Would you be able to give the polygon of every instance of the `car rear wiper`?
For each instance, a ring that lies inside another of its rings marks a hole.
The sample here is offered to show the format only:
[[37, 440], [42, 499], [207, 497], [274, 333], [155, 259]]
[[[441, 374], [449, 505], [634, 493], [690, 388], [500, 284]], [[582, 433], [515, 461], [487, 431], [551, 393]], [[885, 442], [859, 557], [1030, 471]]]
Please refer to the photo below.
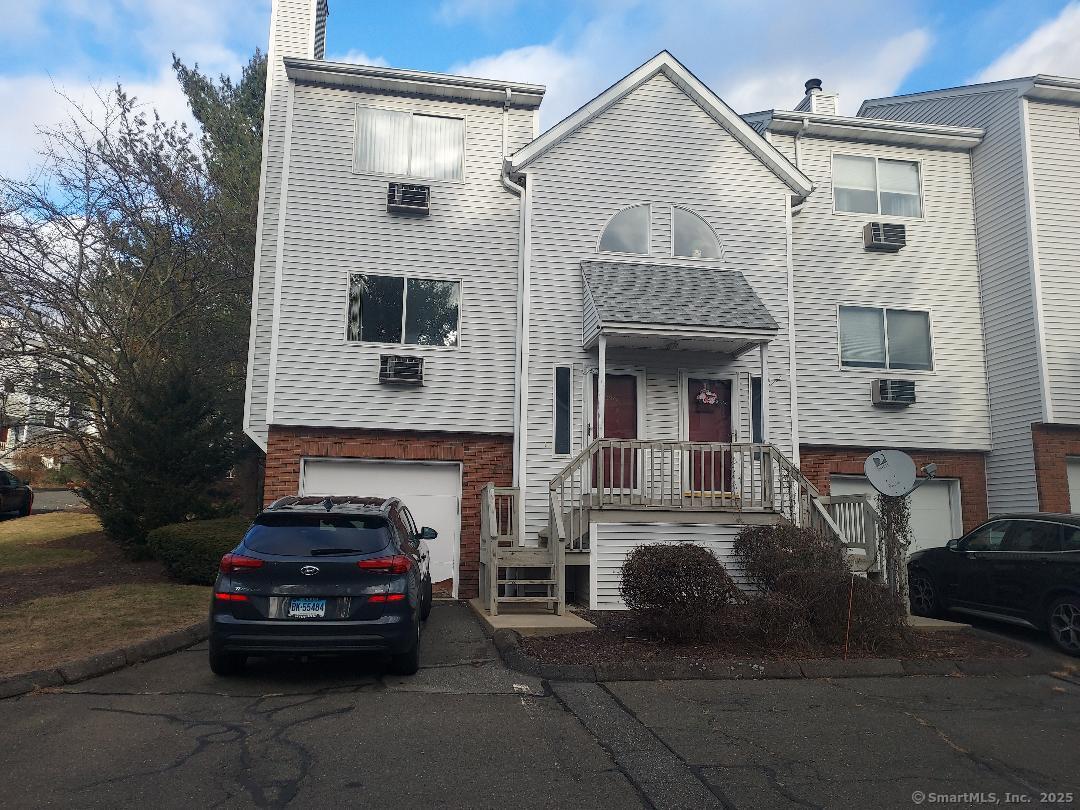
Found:
[[345, 555], [352, 554], [366, 553], [364, 549], [348, 548], [316, 548], [309, 552], [311, 556]]

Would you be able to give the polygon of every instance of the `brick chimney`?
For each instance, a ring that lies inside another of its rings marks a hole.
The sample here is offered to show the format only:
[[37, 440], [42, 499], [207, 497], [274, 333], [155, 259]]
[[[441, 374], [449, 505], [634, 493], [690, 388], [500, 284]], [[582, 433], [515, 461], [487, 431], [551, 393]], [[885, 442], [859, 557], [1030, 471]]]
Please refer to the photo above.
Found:
[[794, 110], [800, 112], [809, 112], [813, 114], [822, 114], [835, 115], [839, 114], [838, 105], [838, 94], [823, 92], [821, 79], [813, 78], [805, 82], [805, 95]]

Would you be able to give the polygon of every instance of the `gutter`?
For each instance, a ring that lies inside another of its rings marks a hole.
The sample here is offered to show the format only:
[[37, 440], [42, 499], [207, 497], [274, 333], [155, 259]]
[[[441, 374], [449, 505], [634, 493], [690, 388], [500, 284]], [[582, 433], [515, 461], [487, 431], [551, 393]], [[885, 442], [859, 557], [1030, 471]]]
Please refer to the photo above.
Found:
[[[810, 124], [809, 116], [804, 116], [801, 125], [795, 134], [793, 140], [794, 156], [794, 164], [796, 168], [802, 171], [800, 164], [800, 143], [803, 136], [808, 129]], [[800, 202], [792, 206], [790, 210], [792, 216], [798, 215], [802, 211], [808, 200], [808, 196], [803, 198]], [[789, 246], [789, 256], [790, 254], [790, 244]]]

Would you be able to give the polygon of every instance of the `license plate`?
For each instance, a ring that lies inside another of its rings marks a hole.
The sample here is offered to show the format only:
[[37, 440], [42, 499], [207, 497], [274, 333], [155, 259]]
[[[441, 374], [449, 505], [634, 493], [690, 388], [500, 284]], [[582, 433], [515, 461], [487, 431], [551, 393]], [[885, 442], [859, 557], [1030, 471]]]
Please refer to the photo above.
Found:
[[317, 618], [325, 616], [326, 604], [326, 599], [304, 598], [294, 598], [289, 601], [288, 614], [289, 617], [303, 618]]

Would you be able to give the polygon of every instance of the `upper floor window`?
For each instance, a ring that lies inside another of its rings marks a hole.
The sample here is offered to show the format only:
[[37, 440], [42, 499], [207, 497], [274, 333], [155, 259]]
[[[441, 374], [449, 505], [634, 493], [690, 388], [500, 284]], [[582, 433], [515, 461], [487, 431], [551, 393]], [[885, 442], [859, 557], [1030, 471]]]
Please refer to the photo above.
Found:
[[464, 152], [464, 119], [443, 117], [375, 108], [357, 107], [356, 164], [357, 171], [439, 180], [461, 180], [463, 176]]
[[457, 346], [458, 328], [460, 294], [458, 282], [353, 273], [350, 278], [347, 338], [352, 341], [434, 346]]
[[929, 313], [924, 311], [851, 306], [840, 306], [839, 312], [840, 353], [842, 365], [852, 367], [928, 370], [933, 368], [930, 332]]
[[916, 162], [844, 155], [833, 155], [833, 183], [835, 211], [909, 217], [922, 217], [922, 204], [920, 189], [919, 166]]
[[612, 217], [603, 231], [598, 248], [600, 252], [611, 252], [645, 254], [650, 252], [650, 241], [649, 236], [651, 207], [648, 203], [622, 209]]
[[721, 250], [719, 242], [711, 227], [698, 215], [686, 209], [675, 207], [672, 209], [673, 243], [673, 255], [678, 257], [721, 259]]

